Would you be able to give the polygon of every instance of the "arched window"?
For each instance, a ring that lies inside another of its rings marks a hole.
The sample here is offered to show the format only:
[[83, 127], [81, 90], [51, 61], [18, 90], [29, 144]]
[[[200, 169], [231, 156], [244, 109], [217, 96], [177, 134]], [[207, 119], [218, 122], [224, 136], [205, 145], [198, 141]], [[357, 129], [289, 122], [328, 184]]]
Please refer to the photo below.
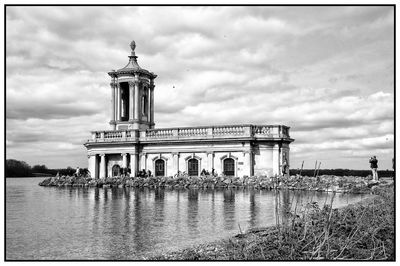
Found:
[[165, 176], [165, 161], [162, 159], [157, 159], [155, 162], [155, 176]]
[[120, 174], [120, 170], [121, 172], [120, 166], [116, 164], [116, 166], [115, 164], [112, 168], [112, 174], [113, 178], [115, 176], [119, 176]]
[[234, 159], [230, 158], [225, 158], [223, 162], [223, 170], [225, 175], [228, 176], [234, 176], [235, 174], [235, 163]]
[[188, 175], [191, 176], [198, 176], [199, 174], [199, 163], [197, 159], [196, 159], [193, 158], [188, 160]]

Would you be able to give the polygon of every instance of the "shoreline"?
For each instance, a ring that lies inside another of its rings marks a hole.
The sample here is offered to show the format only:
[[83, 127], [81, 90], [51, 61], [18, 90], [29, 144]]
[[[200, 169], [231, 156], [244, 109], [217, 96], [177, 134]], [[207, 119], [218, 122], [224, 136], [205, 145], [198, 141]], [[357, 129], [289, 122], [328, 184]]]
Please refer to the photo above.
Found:
[[267, 190], [293, 190], [342, 193], [365, 194], [370, 193], [372, 188], [380, 184], [391, 184], [393, 181], [389, 179], [382, 179], [379, 181], [374, 181], [367, 178], [348, 176], [343, 177], [326, 175], [315, 177], [302, 176], [274, 177], [257, 176], [240, 178], [236, 177], [214, 177], [210, 176], [198, 177], [181, 177], [177, 178], [169, 177], [149, 177], [145, 178], [137, 177], [117, 177], [101, 179], [93, 179], [89, 177], [75, 177], [71, 176], [51, 177], [46, 178], [39, 183], [40, 186], [51, 187], [82, 187], [121, 188], [125, 187], [142, 188], [146, 187], [152, 189], [164, 188], [169, 189], [214, 189], [235, 188], [240, 189], [249, 188]]
[[[270, 261], [305, 260], [340, 261], [369, 260], [381, 260], [394, 261], [394, 184], [375, 186], [372, 191], [373, 197], [339, 208], [332, 208], [332, 205], [326, 205], [310, 210], [306, 209], [299, 213], [302, 217], [291, 212], [287, 221], [274, 226], [250, 228], [244, 233], [240, 233], [231, 237], [189, 247], [174, 251], [158, 254], [143, 258], [147, 260], [157, 260], [166, 261], [173, 260], [198, 261], [220, 260], [224, 261], [241, 260]], [[375, 252], [375, 242], [381, 245], [383, 252]], [[383, 224], [376, 221], [377, 217], [386, 219]], [[317, 240], [315, 235], [326, 237]], [[367, 222], [374, 221], [372, 225]], [[342, 224], [345, 219], [347, 224]], [[369, 232], [372, 234], [366, 234], [365, 231]]]

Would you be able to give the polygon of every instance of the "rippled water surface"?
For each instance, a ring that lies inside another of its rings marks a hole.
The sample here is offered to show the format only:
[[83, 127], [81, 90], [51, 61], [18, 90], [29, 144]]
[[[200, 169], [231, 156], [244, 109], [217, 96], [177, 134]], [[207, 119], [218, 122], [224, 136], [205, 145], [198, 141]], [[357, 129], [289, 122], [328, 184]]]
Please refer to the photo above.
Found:
[[[113, 260], [122, 259], [140, 259], [151, 254], [185, 247], [234, 235], [251, 227], [275, 225], [275, 205], [279, 202], [300, 208], [307, 202], [316, 201], [322, 205], [331, 201], [332, 193], [304, 192], [278, 192], [262, 190], [242, 189], [209, 190], [197, 189], [188, 190], [115, 188], [111, 189], [95, 188], [67, 188], [41, 187], [37, 185], [42, 179], [34, 178], [7, 178], [6, 185], [6, 259], [99, 259]], [[365, 195], [348, 195], [337, 194], [334, 199], [334, 206], [339, 207], [361, 200]]]

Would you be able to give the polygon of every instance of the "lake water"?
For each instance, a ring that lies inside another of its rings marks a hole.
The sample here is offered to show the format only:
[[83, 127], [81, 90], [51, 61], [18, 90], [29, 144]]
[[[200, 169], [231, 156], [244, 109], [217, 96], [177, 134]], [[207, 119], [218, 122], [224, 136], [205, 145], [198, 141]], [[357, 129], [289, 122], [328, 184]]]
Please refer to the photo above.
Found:
[[[276, 221], [275, 210], [277, 199], [287, 205], [290, 201], [293, 208], [301, 209], [307, 202], [316, 201], [322, 205], [330, 202], [333, 193], [309, 192], [279, 192], [263, 190], [241, 189], [208, 190], [198, 189], [161, 189], [107, 188], [71, 188], [41, 187], [37, 185], [44, 178], [6, 178], [6, 259], [30, 260], [43, 259], [64, 259], [68, 260], [79, 259], [120, 260], [141, 259], [145, 256], [160, 252], [175, 250], [189, 246], [232, 236], [253, 227], [274, 225]], [[336, 194], [333, 207], [339, 207], [359, 201], [369, 195]]]

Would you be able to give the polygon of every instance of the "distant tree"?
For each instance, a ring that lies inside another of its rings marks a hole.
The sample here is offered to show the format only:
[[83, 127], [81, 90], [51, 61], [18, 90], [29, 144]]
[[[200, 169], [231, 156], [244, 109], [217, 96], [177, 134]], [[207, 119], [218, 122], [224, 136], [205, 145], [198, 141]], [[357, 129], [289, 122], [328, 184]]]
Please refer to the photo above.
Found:
[[7, 159], [6, 162], [6, 177], [28, 177], [32, 176], [32, 170], [30, 166], [30, 165], [23, 161], [19, 161], [14, 159]]
[[32, 172], [37, 173], [46, 173], [48, 172], [48, 168], [44, 165], [34, 165], [32, 168]]
[[72, 167], [68, 166], [66, 170], [68, 176], [69, 175], [73, 175], [75, 171]]

